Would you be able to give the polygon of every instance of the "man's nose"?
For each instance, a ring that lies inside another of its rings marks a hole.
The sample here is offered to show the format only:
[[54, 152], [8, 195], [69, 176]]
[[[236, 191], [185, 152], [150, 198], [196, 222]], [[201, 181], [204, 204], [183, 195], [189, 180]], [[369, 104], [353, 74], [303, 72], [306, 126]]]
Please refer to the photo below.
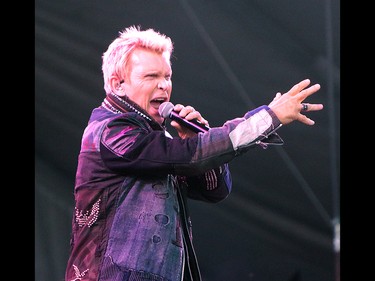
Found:
[[158, 88], [161, 89], [165, 90], [167, 88], [168, 84], [167, 80], [163, 78], [159, 80], [158, 84]]

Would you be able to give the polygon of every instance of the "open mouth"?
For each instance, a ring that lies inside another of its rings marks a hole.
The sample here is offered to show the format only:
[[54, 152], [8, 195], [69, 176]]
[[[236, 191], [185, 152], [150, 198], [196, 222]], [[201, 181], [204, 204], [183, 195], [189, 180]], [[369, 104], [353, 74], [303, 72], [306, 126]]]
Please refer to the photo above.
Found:
[[165, 102], [165, 99], [161, 98], [156, 98], [158, 99], [154, 99], [150, 101], [151, 106], [157, 110], [158, 110], [160, 105], [164, 102]]

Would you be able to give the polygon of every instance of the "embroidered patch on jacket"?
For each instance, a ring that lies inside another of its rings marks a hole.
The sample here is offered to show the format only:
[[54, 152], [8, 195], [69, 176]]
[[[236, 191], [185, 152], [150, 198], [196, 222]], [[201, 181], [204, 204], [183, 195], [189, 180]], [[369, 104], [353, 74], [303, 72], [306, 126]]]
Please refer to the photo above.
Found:
[[94, 203], [91, 209], [92, 210], [88, 210], [84, 213], [83, 214], [83, 210], [78, 210], [76, 207], [75, 210], [76, 221], [80, 227], [82, 227], [86, 224], [89, 228], [90, 227], [95, 223], [97, 219], [99, 214], [99, 210], [101, 198], [98, 201]]
[[77, 281], [82, 280], [82, 279], [86, 274], [88, 271], [88, 269], [85, 270], [81, 273], [78, 268], [77, 266], [73, 265], [73, 266], [75, 273], [76, 278], [70, 280], [73, 281]]

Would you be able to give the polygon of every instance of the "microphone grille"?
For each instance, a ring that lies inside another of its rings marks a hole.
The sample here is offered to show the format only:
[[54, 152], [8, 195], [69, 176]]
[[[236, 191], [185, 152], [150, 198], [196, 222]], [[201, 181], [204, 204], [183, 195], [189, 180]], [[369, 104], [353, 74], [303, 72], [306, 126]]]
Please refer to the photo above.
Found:
[[170, 102], [165, 102], [160, 105], [158, 110], [161, 117], [165, 118], [169, 117], [170, 114], [173, 109], [174, 105]]

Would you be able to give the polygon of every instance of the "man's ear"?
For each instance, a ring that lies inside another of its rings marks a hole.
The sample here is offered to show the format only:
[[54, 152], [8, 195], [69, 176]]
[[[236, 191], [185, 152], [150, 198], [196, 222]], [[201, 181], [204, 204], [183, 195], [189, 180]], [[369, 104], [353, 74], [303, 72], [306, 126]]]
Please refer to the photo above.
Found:
[[123, 80], [119, 80], [117, 76], [112, 76], [110, 79], [110, 83], [112, 91], [116, 94], [121, 96], [124, 95], [124, 90], [122, 86]]

